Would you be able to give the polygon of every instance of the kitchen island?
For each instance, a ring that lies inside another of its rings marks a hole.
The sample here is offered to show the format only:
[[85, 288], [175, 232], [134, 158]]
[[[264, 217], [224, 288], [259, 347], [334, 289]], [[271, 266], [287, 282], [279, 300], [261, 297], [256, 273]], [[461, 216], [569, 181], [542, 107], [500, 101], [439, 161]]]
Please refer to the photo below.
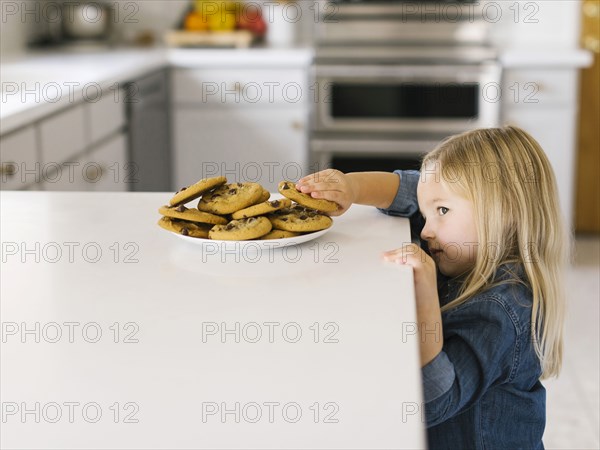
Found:
[[1, 192], [2, 271], [0, 276], [2, 329], [1, 358], [2, 448], [71, 448], [320, 449], [425, 448], [425, 437], [412, 270], [382, 261], [381, 253], [411, 240], [408, 220], [382, 214], [374, 208], [355, 205], [323, 236], [295, 247], [218, 251], [192, 244], [156, 226], [159, 206], [167, 202], [171, 193], [131, 193]]

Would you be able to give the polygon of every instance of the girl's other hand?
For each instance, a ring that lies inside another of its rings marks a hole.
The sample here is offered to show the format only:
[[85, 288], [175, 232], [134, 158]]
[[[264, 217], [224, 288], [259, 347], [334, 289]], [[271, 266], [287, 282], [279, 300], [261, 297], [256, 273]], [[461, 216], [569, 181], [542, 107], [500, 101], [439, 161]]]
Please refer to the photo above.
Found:
[[334, 216], [338, 216], [346, 212], [355, 200], [357, 195], [356, 190], [357, 188], [352, 181], [352, 179], [340, 171], [333, 169], [327, 169], [309, 175], [300, 179], [296, 184], [296, 189], [303, 193], [307, 194], [316, 199], [324, 199], [332, 201], [338, 204], [341, 208], [336, 211], [328, 214]]
[[417, 305], [417, 309], [426, 308], [433, 306], [439, 309], [439, 299], [437, 291], [437, 279], [436, 266], [434, 260], [424, 251], [417, 245], [413, 243], [408, 243], [399, 248], [385, 252], [383, 255], [384, 260], [399, 264], [412, 266], [414, 275], [415, 292]]
[[405, 265], [409, 265], [413, 267], [417, 315], [417, 325], [420, 337], [419, 344], [421, 363], [423, 367], [433, 360], [443, 349], [443, 333], [441, 313], [437, 288], [436, 266], [432, 258], [428, 255], [417, 245], [413, 243], [408, 243], [397, 249], [385, 252], [383, 256], [386, 260]]

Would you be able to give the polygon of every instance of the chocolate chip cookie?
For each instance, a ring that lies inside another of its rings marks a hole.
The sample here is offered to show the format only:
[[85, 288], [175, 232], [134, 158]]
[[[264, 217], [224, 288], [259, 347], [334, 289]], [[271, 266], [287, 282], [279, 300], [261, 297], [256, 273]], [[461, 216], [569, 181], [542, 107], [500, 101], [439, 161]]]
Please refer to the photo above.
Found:
[[209, 213], [200, 211], [195, 208], [187, 208], [181, 205], [174, 207], [165, 206], [160, 207], [158, 212], [162, 215], [171, 218], [189, 221], [192, 222], [198, 222], [212, 224], [226, 224], [228, 219]]
[[312, 209], [324, 212], [333, 212], [338, 210], [338, 206], [337, 203], [323, 199], [315, 199], [308, 195], [299, 191], [295, 188], [295, 184], [289, 181], [281, 181], [278, 186], [278, 191], [284, 196], [302, 205]]
[[222, 185], [211, 191], [203, 195], [198, 204], [198, 209], [205, 212], [223, 215], [230, 214], [247, 207], [256, 204], [263, 194], [264, 189], [259, 183], [235, 183]]
[[181, 188], [168, 203], [172, 206], [177, 206], [193, 200], [199, 197], [204, 193], [218, 186], [225, 184], [227, 181], [226, 177], [220, 176], [219, 177], [205, 178], [200, 180], [192, 185]]
[[235, 212], [232, 215], [232, 219], [239, 219], [258, 216], [273, 212], [291, 206], [291, 200], [285, 198], [283, 199], [263, 202]]
[[215, 225], [209, 232], [209, 239], [233, 241], [241, 240], [250, 240], [259, 238], [270, 232], [272, 228], [271, 222], [266, 217], [263, 216], [259, 217], [253, 217], [242, 219], [232, 221], [225, 225]]
[[209, 230], [214, 226], [213, 224], [197, 223], [189, 222], [181, 220], [169, 218], [170, 217], [163, 217], [158, 221], [158, 225], [167, 230], [175, 233], [197, 238], [208, 238]]
[[310, 232], [322, 230], [328, 228], [332, 225], [332, 219], [328, 216], [320, 214], [316, 211], [311, 209], [305, 208], [299, 205], [295, 205], [294, 207], [281, 209], [267, 216], [275, 229], [296, 232]]
[[268, 233], [260, 238], [260, 240], [282, 239], [294, 237], [301, 235], [301, 233], [282, 230], [277, 229], [273, 229]]
[[266, 202], [270, 198], [271, 194], [268, 190], [264, 189], [261, 197], [258, 201], [258, 203]]

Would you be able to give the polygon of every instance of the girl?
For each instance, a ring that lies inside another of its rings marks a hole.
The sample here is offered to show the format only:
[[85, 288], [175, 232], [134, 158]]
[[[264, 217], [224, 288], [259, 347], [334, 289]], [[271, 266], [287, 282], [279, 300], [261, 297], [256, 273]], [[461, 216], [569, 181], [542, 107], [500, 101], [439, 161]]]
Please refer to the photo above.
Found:
[[548, 160], [537, 142], [523, 130], [513, 127], [473, 130], [449, 138], [424, 157], [420, 172], [412, 171], [343, 173], [330, 169], [302, 178], [296, 186], [299, 191], [337, 202], [341, 206], [335, 215], [342, 214], [354, 203], [376, 206], [386, 213], [411, 218], [411, 228], [420, 232], [420, 245], [409, 243], [383, 254], [385, 259], [413, 267], [414, 276], [429, 449], [543, 449], [542, 437], [545, 424], [545, 390], [539, 379], [558, 375], [561, 366], [564, 299], [562, 282], [563, 266], [566, 261], [566, 239], [560, 217], [555, 178]]

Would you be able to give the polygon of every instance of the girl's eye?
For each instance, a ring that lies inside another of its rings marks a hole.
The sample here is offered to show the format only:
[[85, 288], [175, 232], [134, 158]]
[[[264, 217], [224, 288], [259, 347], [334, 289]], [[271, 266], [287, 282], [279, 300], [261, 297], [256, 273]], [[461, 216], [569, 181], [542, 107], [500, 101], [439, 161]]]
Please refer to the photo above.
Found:
[[445, 215], [449, 210], [448, 208], [444, 207], [438, 207], [438, 212], [439, 210], [440, 215]]

